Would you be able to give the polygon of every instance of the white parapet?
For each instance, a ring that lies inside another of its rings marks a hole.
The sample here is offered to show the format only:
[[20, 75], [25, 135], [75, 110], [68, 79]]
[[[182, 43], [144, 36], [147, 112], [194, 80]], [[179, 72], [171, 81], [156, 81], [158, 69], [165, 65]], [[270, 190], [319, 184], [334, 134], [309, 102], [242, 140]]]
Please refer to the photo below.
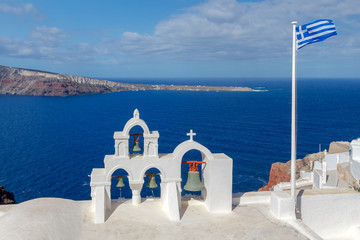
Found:
[[105, 221], [106, 216], [105, 201], [105, 187], [103, 186], [97, 186], [95, 189], [95, 197], [96, 195], [95, 202], [95, 223], [104, 223]]
[[214, 158], [208, 160], [208, 164], [203, 169], [204, 176], [203, 176], [206, 193], [204, 192], [206, 205], [210, 212], [232, 212], [232, 159], [224, 154], [214, 154]]
[[260, 191], [258, 192], [253, 192], [237, 193], [233, 194], [232, 203], [235, 206], [240, 205], [245, 206], [243, 205], [256, 204], [266, 204], [266, 205], [270, 204], [271, 196], [272, 191]]
[[325, 159], [324, 159], [322, 163], [322, 168], [323, 166], [322, 170], [322, 174], [321, 178], [322, 184], [326, 184], [327, 180], [327, 163]]
[[271, 202], [270, 209], [274, 216], [281, 220], [290, 219], [295, 219], [295, 204], [294, 200], [291, 196], [290, 192], [286, 191], [281, 191], [277, 192], [272, 192], [271, 195]]
[[297, 204], [300, 212], [302, 221], [323, 238], [344, 239], [346, 234], [351, 234], [351, 232], [356, 230], [360, 225], [360, 209], [357, 207], [360, 201], [360, 193], [348, 188], [337, 188], [335, 189], [309, 190], [304, 190], [302, 194], [300, 194], [297, 200]]
[[323, 184], [322, 177], [322, 172], [319, 171], [319, 169], [314, 169], [313, 174], [313, 189], [322, 189]]
[[360, 181], [360, 138], [356, 139], [358, 140], [353, 140], [350, 145], [350, 170], [354, 178], [358, 181]]

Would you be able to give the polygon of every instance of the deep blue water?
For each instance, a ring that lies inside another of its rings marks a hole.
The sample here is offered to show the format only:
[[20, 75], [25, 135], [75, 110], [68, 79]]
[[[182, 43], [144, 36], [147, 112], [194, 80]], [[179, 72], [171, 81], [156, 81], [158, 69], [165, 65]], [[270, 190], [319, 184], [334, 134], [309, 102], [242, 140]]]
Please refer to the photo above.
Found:
[[[177, 145], [189, 138], [185, 135], [192, 128], [197, 134], [194, 139], [215, 153], [224, 152], [234, 160], [233, 192], [256, 190], [267, 182], [271, 164], [278, 161], [285, 162], [290, 159], [291, 87], [291, 80], [287, 79], [248, 79], [176, 79], [158, 80], [130, 79], [129, 82], [216, 85], [260, 87], [269, 91], [261, 92], [197, 92], [175, 91], [143, 91], [67, 97], [41, 97], [0, 95], [0, 184], [13, 193], [19, 202], [39, 197], [60, 197], [78, 200], [90, 199], [89, 175], [93, 168], [102, 168], [105, 154], [114, 154], [113, 131], [121, 131], [127, 120], [131, 118], [135, 108], [139, 109], [141, 118], [145, 120], [151, 130], [158, 130], [160, 134], [159, 143], [159, 153], [171, 153]], [[326, 149], [331, 141], [340, 140], [350, 141], [360, 136], [360, 79], [315, 79], [298, 80], [298, 159], [309, 153], [317, 152], [320, 144]], [[118, 189], [112, 187], [114, 197], [119, 197]], [[190, 153], [185, 158], [196, 158], [198, 153]], [[130, 197], [130, 192], [126, 187], [123, 191], [124, 196]], [[186, 181], [186, 168], [184, 168], [184, 176]], [[114, 175], [124, 173], [119, 170]], [[149, 195], [145, 190], [142, 195]]]

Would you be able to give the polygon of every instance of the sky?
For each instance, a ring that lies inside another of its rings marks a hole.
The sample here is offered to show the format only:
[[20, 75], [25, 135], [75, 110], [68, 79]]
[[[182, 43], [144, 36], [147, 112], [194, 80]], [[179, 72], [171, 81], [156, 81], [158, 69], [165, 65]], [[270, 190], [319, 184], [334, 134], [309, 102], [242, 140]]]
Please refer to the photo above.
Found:
[[0, 0], [0, 65], [34, 69], [83, 76], [103, 78], [291, 78], [292, 21], [297, 21], [299, 25], [308, 23], [320, 19], [332, 19], [336, 26], [338, 34], [322, 42], [309, 45], [297, 51], [297, 76], [307, 78], [360, 78], [360, 0], [183, 0], [76, 0], [35, 0], [31, 1], [13, 0]]

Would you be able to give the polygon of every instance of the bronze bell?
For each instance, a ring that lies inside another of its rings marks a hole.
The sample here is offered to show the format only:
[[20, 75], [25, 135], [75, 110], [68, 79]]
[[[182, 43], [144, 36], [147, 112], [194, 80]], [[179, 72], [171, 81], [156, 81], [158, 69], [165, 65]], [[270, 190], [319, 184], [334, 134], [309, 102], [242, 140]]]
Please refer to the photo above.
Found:
[[204, 189], [204, 185], [200, 180], [200, 176], [198, 171], [189, 171], [188, 174], [188, 178], [186, 183], [184, 187], [185, 190], [194, 192], [203, 190]]
[[145, 186], [151, 189], [159, 187], [158, 186], [158, 184], [156, 182], [155, 177], [152, 173], [149, 177], [148, 184]]
[[141, 150], [141, 148], [139, 146], [139, 142], [137, 141], [135, 141], [131, 149], [131, 151], [136, 152], [140, 152]]
[[123, 178], [124, 177], [120, 176], [119, 175], [118, 180], [116, 187], [117, 187], [121, 188], [125, 186], [124, 181], [123, 183]]

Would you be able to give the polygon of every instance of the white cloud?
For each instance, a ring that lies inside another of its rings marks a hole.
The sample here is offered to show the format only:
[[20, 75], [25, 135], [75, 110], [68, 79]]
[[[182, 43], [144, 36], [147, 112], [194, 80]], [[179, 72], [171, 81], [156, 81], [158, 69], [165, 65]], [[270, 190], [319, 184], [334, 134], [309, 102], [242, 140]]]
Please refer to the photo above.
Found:
[[41, 26], [35, 28], [31, 33], [31, 38], [24, 40], [15, 39], [2, 36], [0, 36], [0, 54], [3, 56], [7, 56], [27, 58], [46, 59], [55, 59], [57, 55], [63, 57], [67, 54], [71, 55], [71, 52], [66, 51], [67, 47], [64, 40], [67, 36], [66, 32], [60, 29], [53, 27]]
[[155, 35], [167, 42], [172, 49], [180, 49], [185, 52], [192, 52], [195, 58], [204, 56], [204, 52], [210, 57], [216, 58], [221, 57], [217, 54], [219, 50], [223, 53], [222, 57], [241, 59], [245, 59], [251, 56], [260, 58], [286, 54], [290, 46], [289, 42], [291, 39], [291, 27], [290, 22], [294, 20], [304, 23], [321, 18], [333, 18], [335, 22], [339, 21], [341, 23], [343, 19], [360, 13], [360, 4], [355, 0], [338, 0], [314, 1], [306, 0], [298, 1], [276, 0], [272, 1], [252, 2], [239, 3], [234, 0], [214, 0], [192, 8], [187, 12], [183, 14], [175, 16], [168, 20], [160, 23], [156, 26]]
[[1, 51], [2, 55], [9, 56], [20, 56], [24, 55], [25, 52], [29, 53], [31, 50], [27, 42], [23, 42], [18, 40], [16, 40], [9, 38], [0, 36], [0, 53]]
[[18, 15], [29, 14], [39, 17], [41, 16], [41, 15], [37, 9], [32, 5], [34, 4], [26, 3], [15, 6], [12, 6], [4, 3], [0, 3], [0, 11], [6, 13], [10, 13]]
[[[147, 58], [159, 57], [167, 59], [196, 60], [221, 60], [271, 58], [287, 56], [290, 52], [291, 44], [291, 21], [298, 20], [300, 24], [322, 18], [330, 18], [339, 23], [338, 32], [343, 27], [355, 28], [354, 24], [349, 26], [353, 21], [351, 17], [360, 15], [360, 4], [355, 0], [305, 0], [299, 1], [277, 0], [267, 0], [259, 2], [238, 2], [234, 0], [210, 0], [205, 3], [189, 8], [181, 14], [174, 15], [169, 19], [159, 22], [155, 27], [153, 35], [141, 35], [137, 33], [126, 32], [117, 39], [108, 39], [100, 43], [97, 47], [104, 54], [124, 56], [141, 56], [142, 59]], [[360, 37], [359, 29], [348, 36], [343, 35], [327, 43], [340, 52], [345, 53], [339, 47], [339, 42], [344, 46], [351, 44], [353, 48], [360, 49], [360, 44], [350, 39]]]
[[63, 39], [67, 37], [67, 33], [65, 31], [55, 27], [39, 26], [41, 27], [37, 27], [32, 31], [31, 36], [42, 44], [44, 44], [48, 46], [53, 46], [53, 47], [61, 45]]
[[[333, 19], [338, 29], [339, 35], [326, 43], [330, 47], [325, 50], [319, 48], [310, 54], [327, 55], [354, 55], [360, 53], [360, 29], [360, 5], [357, 0], [298, 0], [294, 1], [284, 0], [268, 0], [252, 2], [238, 2], [234, 0], [210, 0], [202, 4], [187, 9], [182, 12], [158, 23], [154, 28], [153, 34], [142, 34], [128, 31], [123, 33], [118, 37], [102, 39], [96, 43], [72, 42], [69, 33], [59, 28], [43, 26], [35, 28], [31, 33], [31, 39], [26, 41], [6, 38], [0, 38], [0, 54], [5, 55], [35, 57], [33, 58], [57, 59], [57, 61], [93, 61], [115, 63], [125, 58], [140, 61], [180, 61], [187, 60], [196, 61], [219, 60], [235, 60], [284, 58], [290, 56], [291, 40], [291, 21], [297, 20], [300, 24], [322, 18], [328, 18]], [[1, 4], [0, 10], [20, 14], [33, 9], [32, 5], [28, 7], [6, 8], [7, 5]]]

